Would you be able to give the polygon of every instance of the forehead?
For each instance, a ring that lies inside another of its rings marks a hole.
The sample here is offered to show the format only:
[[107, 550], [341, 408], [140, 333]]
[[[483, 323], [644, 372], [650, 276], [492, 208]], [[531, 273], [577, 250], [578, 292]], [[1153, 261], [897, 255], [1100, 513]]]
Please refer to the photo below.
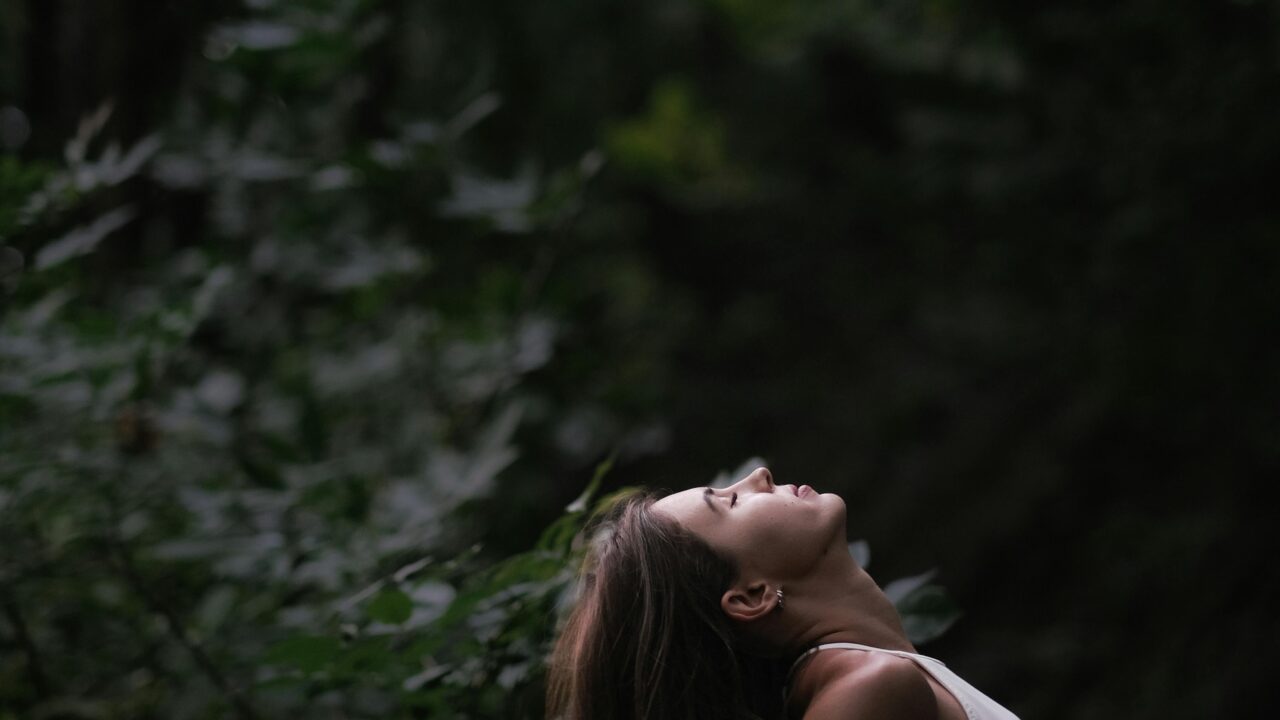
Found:
[[668, 515], [687, 527], [695, 530], [715, 520], [718, 513], [707, 500], [706, 488], [696, 487], [669, 495], [660, 499], [653, 504], [653, 509]]

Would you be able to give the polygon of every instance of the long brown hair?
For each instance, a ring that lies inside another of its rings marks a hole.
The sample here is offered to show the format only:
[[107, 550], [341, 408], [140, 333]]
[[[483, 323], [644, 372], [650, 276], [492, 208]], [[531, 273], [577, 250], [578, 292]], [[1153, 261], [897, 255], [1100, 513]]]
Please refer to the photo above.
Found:
[[547, 716], [552, 720], [703, 720], [756, 718], [745, 697], [742, 661], [734, 646], [733, 630], [719, 603], [721, 595], [737, 577], [736, 566], [672, 519], [653, 511], [654, 494], [639, 494], [617, 503], [604, 519], [580, 575], [580, 594], [562, 629], [548, 664]]

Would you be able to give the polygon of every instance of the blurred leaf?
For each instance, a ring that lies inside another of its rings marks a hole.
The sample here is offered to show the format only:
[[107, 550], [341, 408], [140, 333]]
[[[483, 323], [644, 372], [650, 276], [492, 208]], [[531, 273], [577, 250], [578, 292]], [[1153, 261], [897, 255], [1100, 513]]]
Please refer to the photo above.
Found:
[[681, 79], [667, 79], [655, 85], [651, 94], [649, 107], [645, 116], [615, 125], [606, 133], [606, 151], [618, 166], [644, 179], [676, 184], [693, 182], [721, 172], [726, 166], [723, 124], [696, 102], [693, 85]]
[[871, 554], [869, 544], [866, 540], [858, 540], [848, 545], [849, 551], [857, 565], [865, 570], [869, 566], [871, 559]]
[[897, 603], [905, 631], [913, 644], [921, 644], [932, 640], [946, 632], [963, 614], [945, 590], [937, 585], [928, 585], [917, 589]]
[[218, 585], [205, 598], [197, 612], [198, 624], [201, 631], [207, 633], [217, 631], [232, 613], [237, 597], [236, 589], [230, 585]]
[[585, 511], [601, 484], [604, 478], [612, 469], [617, 456], [612, 454], [596, 466], [593, 476], [587, 486], [581, 494], [564, 509], [569, 513], [579, 513]]
[[48, 180], [51, 171], [43, 164], [21, 162], [13, 155], [0, 155], [0, 245], [30, 219], [24, 211], [31, 199]]
[[887, 598], [896, 605], [933, 579], [937, 572], [936, 570], [931, 570], [921, 574], [895, 580], [882, 589]]
[[252, 21], [243, 23], [223, 25], [214, 34], [219, 42], [228, 44], [231, 48], [238, 47], [257, 51], [276, 50], [290, 47], [299, 41], [301, 34], [298, 28], [283, 23], [264, 21]]
[[205, 376], [195, 388], [196, 395], [204, 405], [218, 413], [223, 414], [229, 412], [241, 403], [245, 394], [244, 382], [240, 376], [234, 373], [226, 371], [214, 371]]
[[0, 246], [0, 282], [8, 280], [12, 276], [16, 276], [22, 269], [24, 265], [24, 259], [21, 253], [12, 247], [4, 246]]
[[367, 607], [369, 617], [379, 622], [395, 625], [401, 624], [409, 619], [413, 611], [413, 601], [403, 592], [394, 588], [386, 588], [373, 598]]
[[81, 226], [44, 246], [36, 254], [34, 265], [36, 270], [44, 270], [73, 258], [90, 252], [108, 235], [124, 226], [136, 216], [136, 212], [133, 208], [126, 206], [111, 211], [101, 216], [87, 226]]
[[497, 93], [487, 92], [478, 96], [465, 107], [446, 124], [444, 131], [451, 139], [456, 139], [462, 135], [486, 117], [498, 110], [502, 106], [501, 98]]
[[501, 180], [473, 174], [458, 174], [453, 177], [453, 194], [439, 204], [438, 212], [446, 217], [472, 217], [489, 219], [497, 230], [516, 233], [528, 231], [532, 226], [527, 210], [536, 197], [537, 189], [536, 172], [531, 165], [526, 165], [518, 176], [510, 180]]
[[93, 112], [82, 117], [79, 123], [76, 135], [68, 141], [64, 147], [64, 158], [69, 165], [77, 165], [85, 159], [89, 145], [106, 124], [113, 112], [113, 102], [105, 102]]
[[308, 673], [318, 672], [335, 661], [341, 650], [341, 644], [337, 639], [325, 636], [299, 635], [281, 641], [270, 647], [265, 656], [266, 662], [291, 666]]
[[457, 594], [455, 588], [447, 583], [436, 581], [425, 581], [413, 586], [409, 591], [414, 607], [411, 616], [406, 622], [407, 627], [414, 628], [428, 626], [442, 616]]

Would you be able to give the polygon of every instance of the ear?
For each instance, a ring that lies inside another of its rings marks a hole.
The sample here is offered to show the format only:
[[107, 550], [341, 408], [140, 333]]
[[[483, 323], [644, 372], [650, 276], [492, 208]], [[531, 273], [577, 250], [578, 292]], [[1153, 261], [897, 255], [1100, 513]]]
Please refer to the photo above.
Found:
[[778, 600], [775, 586], [765, 582], [756, 582], [747, 584], [739, 584], [732, 587], [723, 594], [721, 600], [722, 609], [731, 619], [741, 622], [750, 622], [767, 616], [776, 608]]

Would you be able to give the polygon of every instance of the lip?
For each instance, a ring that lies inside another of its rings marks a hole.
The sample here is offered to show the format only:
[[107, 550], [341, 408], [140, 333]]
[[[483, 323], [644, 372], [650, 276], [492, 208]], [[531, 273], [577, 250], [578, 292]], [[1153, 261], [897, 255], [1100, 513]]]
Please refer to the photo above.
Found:
[[801, 485], [795, 489], [795, 493], [797, 497], [805, 497], [814, 493], [814, 490], [810, 486], [806, 485]]

